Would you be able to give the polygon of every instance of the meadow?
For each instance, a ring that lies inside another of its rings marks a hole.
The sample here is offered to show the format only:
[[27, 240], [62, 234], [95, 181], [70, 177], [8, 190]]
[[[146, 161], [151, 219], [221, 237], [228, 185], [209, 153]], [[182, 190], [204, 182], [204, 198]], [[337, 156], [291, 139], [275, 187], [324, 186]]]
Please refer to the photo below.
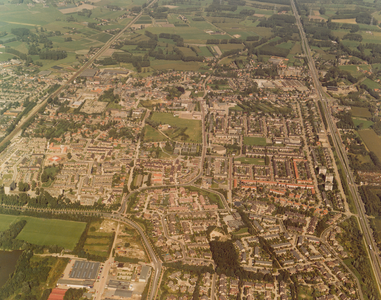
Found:
[[248, 164], [261, 165], [265, 165], [265, 163], [264, 159], [258, 158], [242, 157], [238, 158], [235, 158], [235, 161], [239, 161], [244, 164]]
[[147, 142], [153, 142], [166, 141], [167, 139], [165, 136], [156, 129], [149, 125], [145, 125], [144, 132], [144, 141]]
[[363, 118], [352, 118], [354, 125], [357, 126], [361, 125], [361, 129], [366, 129], [370, 127], [374, 124], [374, 122], [367, 120]]
[[373, 129], [366, 129], [362, 130], [357, 131], [364, 142], [369, 151], [371, 151], [375, 153], [377, 157], [381, 160], [381, 140], [378, 135], [377, 135]]
[[10, 224], [23, 220], [27, 220], [27, 223], [23, 229], [17, 237], [17, 239], [26, 241], [33, 244], [42, 245], [56, 245], [72, 250], [78, 241], [87, 223], [53, 219], [46, 219], [23, 216], [4, 215], [0, 215], [0, 231], [7, 230]]
[[351, 109], [351, 113], [353, 117], [357, 117], [368, 118], [373, 117], [368, 109], [369, 108], [361, 107], [352, 107]]
[[151, 118], [154, 121], [158, 122], [162, 124], [170, 124], [173, 128], [165, 131], [164, 133], [172, 139], [178, 141], [187, 142], [202, 143], [202, 137], [201, 133], [202, 127], [201, 121], [197, 120], [181, 119], [177, 117], [174, 117], [172, 113], [164, 113], [154, 112]]
[[90, 224], [90, 229], [87, 234], [87, 237], [84, 244], [83, 248], [88, 254], [95, 255], [103, 257], [107, 257], [109, 253], [111, 245], [112, 245], [114, 236], [112, 228], [116, 228], [116, 223], [111, 221], [105, 221], [101, 222], [99, 221], [95, 221]]
[[264, 146], [266, 146], [266, 138], [258, 137], [251, 137], [245, 136], [244, 139], [244, 144], [247, 145]]

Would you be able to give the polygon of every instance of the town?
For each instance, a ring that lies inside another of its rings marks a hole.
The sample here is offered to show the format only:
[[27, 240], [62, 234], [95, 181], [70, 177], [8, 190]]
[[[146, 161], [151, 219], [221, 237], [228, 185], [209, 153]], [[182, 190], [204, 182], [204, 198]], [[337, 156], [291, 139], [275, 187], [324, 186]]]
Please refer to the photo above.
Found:
[[[380, 193], [379, 112], [378, 93], [375, 67], [368, 70], [364, 53], [361, 76], [354, 78], [351, 72], [353, 53], [336, 47], [340, 40], [327, 41], [332, 52], [317, 49], [329, 47], [316, 38], [319, 16], [326, 12], [313, 6], [307, 10], [293, 0], [267, 3], [254, 1], [215, 1], [199, 10], [191, 3], [189, 13], [183, 3], [156, 0], [127, 8], [87, 2], [79, 4], [35, 2], [27, 7], [60, 10], [67, 20], [56, 18], [57, 26], [64, 21], [63, 34], [41, 26], [34, 29], [11, 29], [16, 41], [4, 40], [4, 54], [13, 55], [0, 63], [0, 248], [15, 255], [14, 268], [0, 284], [0, 299], [86, 299], [107, 300], [128, 299], [201, 300], [302, 299], [378, 299], [380, 295]], [[90, 42], [90, 50], [42, 50], [38, 48], [48, 36], [54, 44], [64, 35], [65, 43], [76, 42], [83, 29], [96, 32], [98, 42]], [[183, 33], [184, 28], [197, 28], [194, 22], [204, 22], [199, 41]], [[233, 23], [231, 13], [221, 11], [238, 10], [240, 18], [257, 24], [249, 32], [247, 23]], [[96, 23], [84, 22], [92, 13], [102, 15], [104, 9], [112, 18], [95, 17]], [[46, 65], [45, 56], [55, 56], [66, 63]], [[27, 43], [29, 52], [26, 60], [15, 43]], [[356, 30], [347, 24], [340, 29], [350, 31]], [[303, 8], [308, 13], [300, 23]], [[247, 8], [254, 7], [266, 15]]]

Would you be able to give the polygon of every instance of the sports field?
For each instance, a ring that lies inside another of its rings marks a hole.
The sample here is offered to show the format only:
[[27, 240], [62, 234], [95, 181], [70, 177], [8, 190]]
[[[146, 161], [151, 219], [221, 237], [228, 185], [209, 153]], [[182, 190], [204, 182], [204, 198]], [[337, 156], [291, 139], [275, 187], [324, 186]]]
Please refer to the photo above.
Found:
[[266, 138], [258, 137], [249, 137], [245, 136], [244, 139], [244, 144], [247, 145], [266, 146]]
[[265, 163], [264, 159], [258, 158], [242, 157], [238, 158], [235, 158], [235, 161], [239, 161], [244, 164], [250, 164], [261, 165], [265, 165]]
[[151, 118], [154, 121], [158, 122], [162, 124], [168, 124], [172, 126], [172, 129], [166, 130], [165, 132], [171, 139], [179, 141], [187, 142], [202, 143], [202, 137], [201, 133], [202, 127], [201, 121], [197, 120], [181, 119], [177, 117], [174, 117], [172, 113], [164, 113], [154, 112]]
[[46, 219], [23, 216], [4, 215], [0, 215], [0, 232], [8, 229], [10, 224], [23, 220], [27, 220], [27, 223], [21, 232], [17, 237], [17, 239], [26, 241], [33, 244], [42, 245], [57, 245], [72, 250], [78, 241], [87, 223], [53, 219]]

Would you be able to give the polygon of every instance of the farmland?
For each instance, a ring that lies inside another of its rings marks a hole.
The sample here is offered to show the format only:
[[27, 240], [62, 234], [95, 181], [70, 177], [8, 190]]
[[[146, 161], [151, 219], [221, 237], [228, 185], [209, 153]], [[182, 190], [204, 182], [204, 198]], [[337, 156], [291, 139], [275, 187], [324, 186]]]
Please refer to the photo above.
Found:
[[17, 237], [17, 239], [26, 241], [33, 244], [42, 245], [56, 245], [72, 250], [78, 241], [87, 223], [53, 219], [44, 219], [31, 217], [21, 216], [1, 215], [0, 222], [0, 231], [7, 230], [10, 224], [23, 220], [27, 221], [26, 225]]
[[99, 256], [105, 258], [108, 256], [113, 241], [114, 235], [114, 228], [116, 228], [116, 223], [114, 222], [106, 220], [102, 222], [98, 221], [90, 223], [90, 229], [87, 235], [83, 249], [89, 254]]
[[366, 129], [364, 130], [359, 130], [358, 132], [360, 136], [369, 150], [370, 151], [374, 152], [381, 161], [381, 140], [378, 136], [373, 129]]
[[[156, 9], [151, 13], [145, 12], [136, 22], [133, 26], [134, 30], [127, 30], [121, 37], [121, 42], [128, 39], [129, 43], [117, 45], [116, 51], [132, 53], [143, 56], [148, 53], [147, 49], [136, 47], [139, 43], [150, 41], [149, 34], [159, 35], [163, 33], [178, 36], [183, 40], [179, 43], [167, 38], [159, 38], [157, 45], [164, 53], [173, 53], [175, 46], [181, 52], [183, 57], [196, 59], [186, 60], [157, 59], [149, 56], [150, 65], [138, 71], [145, 77], [155, 71], [168, 70], [199, 71], [208, 70], [205, 62], [198, 58], [218, 56], [229, 51], [243, 50], [246, 38], [256, 36], [263, 38], [275, 38], [272, 29], [258, 26], [259, 22], [252, 16], [239, 13], [246, 7], [239, 4], [234, 12], [237, 17], [227, 17], [219, 13], [210, 15], [204, 11], [212, 2], [192, 2], [171, 7], [164, 13], [154, 14]], [[119, 30], [127, 25], [132, 19], [132, 14], [125, 18], [126, 10], [145, 2], [129, 0], [125, 2], [117, 1], [103, 0], [99, 2], [81, 4], [80, 6], [64, 3], [57, 5], [44, 5], [36, 3], [30, 6], [25, 4], [15, 5], [4, 3], [0, 16], [1, 20], [0, 31], [8, 32], [1, 43], [11, 47], [24, 54], [30, 53], [30, 44], [12, 34], [12, 29], [21, 27], [29, 29], [32, 35], [42, 35], [41, 32], [48, 32], [48, 39], [53, 49], [67, 52], [67, 57], [59, 60], [49, 60], [41, 59], [37, 54], [31, 54], [32, 61], [42, 65], [40, 70], [47, 70], [57, 66], [68, 70], [85, 61], [92, 50], [100, 47], [105, 43]], [[300, 52], [300, 44], [296, 48], [294, 40], [288, 40], [275, 47], [280, 50]], [[271, 17], [274, 13], [273, 6], [266, 8], [262, 7], [256, 11], [258, 16]], [[207, 45], [210, 39], [224, 41], [218, 45], [214, 45], [220, 52], [215, 52], [212, 45]], [[0, 54], [0, 60], [6, 60], [10, 58], [10, 54]], [[185, 23], [178, 18], [179, 14], [183, 14], [189, 20]], [[110, 55], [102, 55], [98, 61], [102, 64], [104, 58], [112, 56], [112, 51]], [[109, 8], [108, 5], [119, 7], [122, 10]], [[41, 42], [37, 47], [44, 49], [45, 45]], [[116, 65], [123, 66], [123, 62], [118, 61]], [[238, 42], [230, 41], [239, 38]]]
[[353, 117], [369, 118], [372, 117], [372, 116], [368, 108], [360, 107], [352, 107], [351, 112]]

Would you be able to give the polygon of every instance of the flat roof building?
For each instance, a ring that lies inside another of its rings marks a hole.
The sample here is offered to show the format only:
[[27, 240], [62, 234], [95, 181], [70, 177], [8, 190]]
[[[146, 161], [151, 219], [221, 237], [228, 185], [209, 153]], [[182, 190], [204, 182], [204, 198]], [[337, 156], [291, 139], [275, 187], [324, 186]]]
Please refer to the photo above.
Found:
[[139, 282], [147, 282], [149, 277], [150, 277], [151, 273], [151, 267], [149, 266], [143, 266], [141, 270], [139, 278]]

